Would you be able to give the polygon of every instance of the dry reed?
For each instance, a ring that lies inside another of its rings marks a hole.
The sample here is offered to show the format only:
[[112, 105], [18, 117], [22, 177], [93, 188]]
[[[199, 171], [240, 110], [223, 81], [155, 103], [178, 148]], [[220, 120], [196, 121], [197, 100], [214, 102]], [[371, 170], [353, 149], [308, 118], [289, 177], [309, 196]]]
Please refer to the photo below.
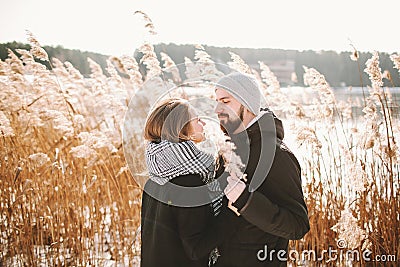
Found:
[[[9, 57], [0, 64], [0, 74], [0, 137], [2, 149], [0, 153], [0, 234], [0, 265], [28, 266], [51, 265], [66, 265], [83, 266], [115, 263], [136, 267], [140, 250], [139, 238], [141, 186], [143, 178], [141, 173], [145, 168], [140, 139], [130, 139], [128, 144], [137, 152], [131, 160], [139, 164], [129, 170], [123, 151], [121, 125], [131, 97], [136, 94], [145, 81], [161, 73], [162, 68], [150, 43], [140, 47], [143, 54], [140, 64], [146, 65], [148, 76], [142, 77], [135, 59], [127, 56], [109, 58], [106, 76], [97, 63], [90, 59], [91, 75], [86, 79], [70, 63], [52, 59], [52, 71], [34, 61], [34, 56], [48, 61], [46, 53], [30, 33], [29, 38], [34, 45], [31, 51], [19, 50], [20, 57], [9, 50]], [[305, 81], [315, 92], [314, 99], [308, 104], [300, 103], [281, 90], [278, 81], [268, 66], [260, 61], [261, 73], [256, 73], [237, 55], [231, 53], [233, 62], [229, 63], [233, 68], [258, 75], [270, 108], [291, 125], [289, 132], [297, 133], [298, 155], [303, 171], [303, 187], [309, 212], [311, 230], [303, 239], [290, 244], [291, 249], [315, 251], [317, 255], [330, 246], [336, 248], [338, 239], [344, 240], [348, 249], [363, 250], [370, 249], [374, 255], [393, 254], [399, 259], [400, 226], [399, 201], [399, 128], [391, 107], [390, 89], [383, 89], [378, 54], [374, 54], [366, 69], [371, 78], [370, 96], [366, 98], [363, 118], [352, 114], [352, 101], [342, 102], [336, 100], [332, 89], [317, 70], [305, 67]], [[214, 63], [202, 47], [198, 47], [193, 61], [185, 57], [186, 79], [209, 76], [212, 80], [221, 75]], [[172, 73], [172, 82], [179, 83], [183, 80], [168, 54], [163, 54], [164, 69]], [[302, 262], [300, 258], [292, 264], [345, 266], [349, 261], [339, 259], [333, 263], [325, 260]], [[399, 55], [392, 55], [395, 67], [399, 68]], [[119, 75], [116, 69], [127, 75], [128, 79]], [[136, 116], [146, 116], [143, 99], [143, 112]], [[352, 264], [366, 264], [363, 259]], [[284, 107], [281, 99], [287, 101]]]

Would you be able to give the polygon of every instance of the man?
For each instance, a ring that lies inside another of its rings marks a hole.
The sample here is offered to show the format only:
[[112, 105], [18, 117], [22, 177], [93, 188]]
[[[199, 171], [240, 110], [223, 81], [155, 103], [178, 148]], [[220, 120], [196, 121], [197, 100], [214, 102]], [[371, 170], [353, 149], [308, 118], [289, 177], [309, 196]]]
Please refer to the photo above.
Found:
[[215, 266], [222, 267], [231, 267], [238, 266], [242, 267], [269, 266], [286, 266], [286, 261], [289, 257], [287, 252], [289, 240], [300, 239], [310, 230], [307, 209], [303, 196], [301, 185], [301, 173], [300, 166], [296, 158], [283, 142], [284, 132], [281, 121], [274, 116], [268, 109], [260, 111], [261, 101], [261, 93], [256, 80], [251, 76], [240, 73], [233, 73], [222, 78], [217, 84], [215, 89], [217, 104], [216, 110], [221, 126], [236, 146], [236, 152], [245, 164], [244, 179], [239, 180], [240, 177], [227, 177], [227, 186], [224, 191], [227, 197], [240, 215], [232, 218], [226, 224], [234, 224], [237, 230], [219, 249], [221, 255]]

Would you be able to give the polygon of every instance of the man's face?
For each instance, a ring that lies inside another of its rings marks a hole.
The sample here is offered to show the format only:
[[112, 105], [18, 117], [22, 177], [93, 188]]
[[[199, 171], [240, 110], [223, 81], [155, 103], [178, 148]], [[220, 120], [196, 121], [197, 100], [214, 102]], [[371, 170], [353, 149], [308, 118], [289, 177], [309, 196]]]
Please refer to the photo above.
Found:
[[216, 91], [216, 100], [218, 103], [215, 111], [217, 114], [221, 125], [228, 134], [233, 133], [241, 125], [243, 118], [244, 108], [242, 104], [238, 101], [230, 94], [225, 90], [217, 87]]

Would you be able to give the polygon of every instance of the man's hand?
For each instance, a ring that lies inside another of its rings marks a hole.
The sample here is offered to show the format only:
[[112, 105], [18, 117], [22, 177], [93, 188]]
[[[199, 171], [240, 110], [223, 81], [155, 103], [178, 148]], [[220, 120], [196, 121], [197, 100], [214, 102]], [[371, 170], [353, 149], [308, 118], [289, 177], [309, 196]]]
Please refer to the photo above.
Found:
[[234, 203], [238, 199], [245, 189], [246, 188], [246, 184], [241, 180], [236, 177], [230, 176], [228, 176], [227, 179], [228, 184], [224, 190], [225, 195], [226, 195], [230, 202]]

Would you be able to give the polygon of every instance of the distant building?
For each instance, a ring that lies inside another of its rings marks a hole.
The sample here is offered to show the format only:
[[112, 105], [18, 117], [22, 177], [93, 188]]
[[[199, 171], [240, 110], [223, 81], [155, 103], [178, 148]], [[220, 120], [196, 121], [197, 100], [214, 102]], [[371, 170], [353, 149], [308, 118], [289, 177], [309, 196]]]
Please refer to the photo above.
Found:
[[[290, 85], [292, 85], [296, 82], [292, 80], [295, 72], [295, 61], [291, 60], [275, 60], [277, 61], [265, 62], [264, 62], [276, 76], [281, 86]], [[250, 67], [259, 71], [259, 65], [257, 64], [250, 64]]]

